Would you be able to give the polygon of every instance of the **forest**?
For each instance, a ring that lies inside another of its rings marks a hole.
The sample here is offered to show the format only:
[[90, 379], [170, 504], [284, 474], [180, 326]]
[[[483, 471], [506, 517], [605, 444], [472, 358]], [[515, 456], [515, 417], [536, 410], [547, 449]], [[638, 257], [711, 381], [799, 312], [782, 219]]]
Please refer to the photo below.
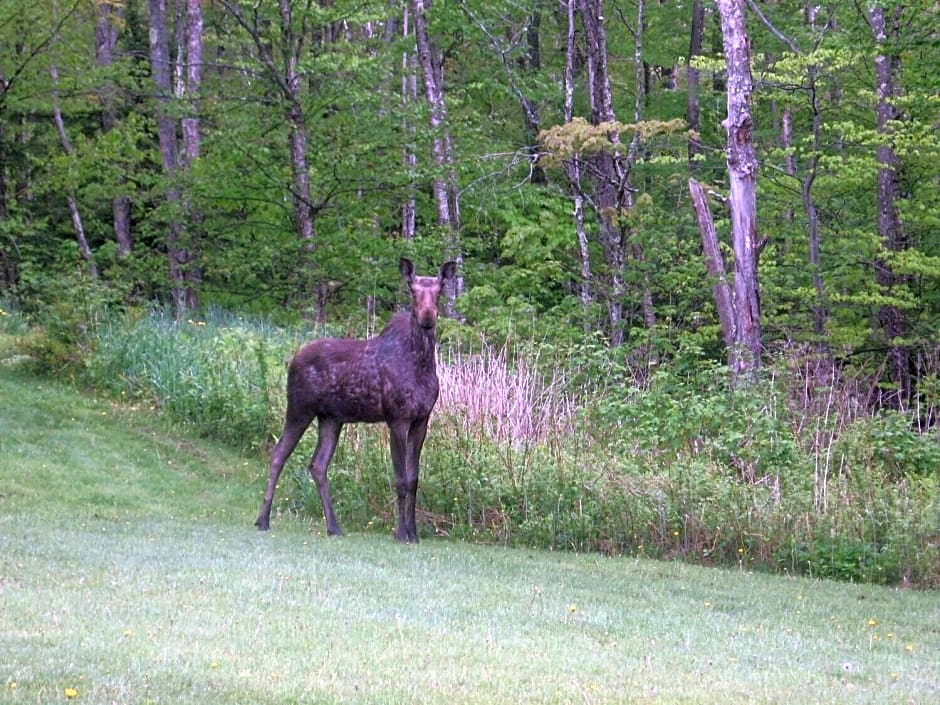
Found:
[[[293, 340], [299, 329], [361, 336], [373, 333], [402, 302], [396, 262], [406, 254], [427, 274], [447, 259], [459, 264], [439, 336], [453, 375], [465, 386], [492, 376], [496, 361], [516, 380], [528, 373], [577, 409], [566, 416], [553, 407], [546, 428], [491, 450], [507, 477], [472, 479], [493, 495], [474, 510], [435, 504], [431, 483], [425, 501], [439, 531], [494, 532], [494, 536], [550, 535], [542, 544], [733, 563], [750, 554], [757, 563], [849, 579], [940, 584], [940, 237], [940, 6], [929, 0], [855, 0], [821, 3], [792, 0], [255, 0], [0, 0], [0, 323], [20, 336], [18, 347], [48, 372], [65, 369], [87, 386], [169, 402], [167, 394], [132, 389], [134, 377], [101, 361], [120, 327], [152, 342], [215, 319], [223, 337], [245, 319], [248, 356], [275, 380], [255, 385], [268, 417], [280, 384], [277, 353], [253, 352], [258, 336]], [[539, 467], [600, 466], [600, 476], [546, 489], [545, 506], [536, 507], [533, 469]], [[562, 506], [578, 508], [581, 524], [558, 529]], [[567, 458], [553, 432], [583, 439]], [[269, 443], [277, 423], [264, 421], [251, 443]], [[601, 507], [631, 516], [602, 528]], [[706, 507], [736, 506], [734, 518], [707, 516]], [[652, 503], [631, 514], [610, 497]], [[597, 508], [591, 530], [583, 520], [587, 494]], [[780, 520], [753, 528], [762, 507]], [[712, 479], [735, 497], [706, 489]], [[682, 490], [664, 504], [661, 488]], [[552, 513], [550, 531], [535, 515]]]

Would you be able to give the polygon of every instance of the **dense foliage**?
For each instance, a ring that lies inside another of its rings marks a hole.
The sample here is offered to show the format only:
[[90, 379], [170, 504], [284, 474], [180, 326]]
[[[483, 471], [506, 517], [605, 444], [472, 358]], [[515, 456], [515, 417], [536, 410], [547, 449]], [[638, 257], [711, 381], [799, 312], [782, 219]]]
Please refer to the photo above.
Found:
[[[186, 0], [0, 0], [0, 302], [30, 328], [20, 345], [45, 370], [71, 369], [77, 379], [152, 402], [238, 444], [263, 447], [277, 431], [282, 360], [313, 322], [336, 333], [368, 334], [400, 303], [394, 261], [406, 253], [427, 268], [453, 256], [461, 261], [461, 286], [442, 334], [447, 351], [465, 362], [494, 349], [511, 376], [528, 370], [573, 408], [567, 427], [553, 411], [530, 422], [542, 435], [498, 439], [494, 425], [446, 425], [429, 457], [424, 503], [440, 531], [559, 546], [755, 562], [856, 579], [936, 581], [940, 515], [930, 495], [940, 471], [940, 164], [937, 6], [924, 0], [822, 5], [785, 0], [747, 4], [754, 84], [752, 137], [759, 162], [757, 207], [763, 370], [745, 384], [727, 375], [727, 355], [687, 185], [690, 176], [706, 186], [725, 258], [729, 259], [723, 34], [713, 3], [526, 2], [190, 2]], [[381, 444], [360, 430], [367, 452], [341, 460], [357, 470], [339, 495], [362, 497], [362, 517], [379, 516]], [[610, 154], [627, 168], [615, 206], [605, 206], [603, 173]], [[611, 104], [599, 113], [593, 69], [601, 58], [610, 76]], [[481, 386], [479, 406], [497, 404], [500, 388], [482, 388], [478, 374], [455, 386]], [[215, 348], [190, 343], [208, 312]], [[603, 18], [603, 57], [587, 38], [599, 30], [584, 20]], [[153, 45], [163, 29], [166, 59]], [[148, 312], [171, 307], [171, 322]]]
[[[798, 397], [788, 397], [801, 373], [778, 361], [771, 370], [780, 377], [756, 385], [729, 387], [725, 365], [701, 365], [698, 350], [684, 351], [689, 364], [640, 372], [601, 345], [581, 345], [564, 358], [540, 345], [538, 353], [485, 347], [472, 352], [452, 342], [441, 351], [442, 393], [422, 462], [418, 520], [423, 532], [484, 542], [654, 557], [858, 581], [930, 587], [940, 586], [940, 553], [937, 548], [939, 446], [929, 435], [913, 432], [907, 419], [894, 411], [872, 417], [852, 412], [856, 389], [831, 387], [828, 411], [819, 416]], [[97, 317], [77, 346], [87, 352], [57, 371], [129, 405], [146, 405], [197, 433], [226, 441], [256, 457], [259, 492], [264, 480], [266, 455], [283, 422], [286, 359], [300, 340], [326, 332], [272, 327], [262, 321], [219, 313], [178, 323], [167, 315]], [[346, 529], [385, 529], [394, 525], [394, 488], [384, 427], [352, 425], [345, 430], [330, 473], [335, 507]], [[305, 469], [316, 435], [310, 432], [285, 469], [275, 509], [278, 523], [294, 512], [321, 517], [320, 498]], [[45, 332], [27, 327], [19, 314], [3, 311], [0, 329], [19, 341], [17, 348], [0, 346], [0, 361], [9, 365], [25, 363], [15, 350], [30, 352], [26, 365], [46, 364], [51, 342]]]

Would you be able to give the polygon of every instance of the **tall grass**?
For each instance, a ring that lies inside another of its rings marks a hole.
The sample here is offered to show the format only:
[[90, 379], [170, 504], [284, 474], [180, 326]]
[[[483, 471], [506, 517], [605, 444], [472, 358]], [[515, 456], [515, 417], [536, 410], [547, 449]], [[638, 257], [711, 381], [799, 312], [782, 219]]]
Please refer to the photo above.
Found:
[[[759, 384], [731, 385], [724, 367], [699, 359], [634, 367], [599, 349], [577, 349], [561, 355], [482, 345], [471, 352], [453, 344], [439, 352], [441, 395], [423, 457], [419, 507], [426, 532], [479, 541], [686, 560], [710, 565], [735, 565], [855, 581], [940, 586], [940, 449], [935, 431], [918, 433], [907, 416], [863, 414], [848, 370], [804, 380], [807, 369], [781, 356]], [[326, 331], [281, 328], [217, 313], [206, 318], [178, 323], [159, 314], [100, 320], [81, 363], [81, 381], [130, 403], [150, 404], [180, 424], [245, 450], [265, 451], [282, 430], [286, 360], [302, 341]], [[395, 520], [386, 434], [382, 427], [351, 426], [346, 429], [331, 470], [337, 512], [347, 528], [387, 527]], [[309, 433], [287, 466], [275, 511], [320, 515], [319, 498], [305, 471], [315, 434]], [[265, 452], [258, 457], [258, 476], [265, 474]]]
[[150, 403], [170, 418], [202, 434], [219, 438], [243, 450], [263, 448], [278, 430], [286, 371], [285, 362], [306, 334], [300, 331], [269, 326], [263, 320], [230, 316], [219, 311], [205, 317], [178, 322], [162, 312], [134, 318], [108, 319], [98, 325], [95, 344], [84, 361], [83, 378], [114, 395]]

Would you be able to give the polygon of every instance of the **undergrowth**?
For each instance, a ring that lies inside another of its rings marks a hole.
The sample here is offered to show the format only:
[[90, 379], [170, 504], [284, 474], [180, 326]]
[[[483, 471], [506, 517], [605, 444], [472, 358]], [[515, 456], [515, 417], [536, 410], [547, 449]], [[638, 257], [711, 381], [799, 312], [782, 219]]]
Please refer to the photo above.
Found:
[[[940, 449], [936, 428], [918, 432], [911, 419], [897, 413], [873, 415], [860, 412], [847, 372], [808, 384], [791, 356], [772, 359], [760, 383], [732, 384], [723, 365], [710, 362], [693, 348], [678, 351], [670, 361], [637, 369], [590, 345], [550, 354], [520, 348], [479, 346], [472, 350], [455, 344], [441, 350], [439, 365], [442, 389], [422, 461], [418, 514], [426, 532], [472, 541], [675, 559], [709, 565], [728, 565], [852, 581], [940, 587]], [[49, 338], [56, 327], [28, 327], [16, 313], [0, 317], [0, 331], [9, 330], [40, 371], [52, 371], [132, 404], [148, 404], [178, 423], [258, 456], [259, 485], [266, 474], [264, 458], [282, 428], [287, 360], [302, 340], [329, 332], [279, 328], [215, 311], [204, 318], [177, 322], [164, 315], [144, 312], [110, 316], [104, 308], [77, 316], [84, 324], [61, 340]], [[392, 477], [384, 427], [347, 425], [330, 472], [339, 521], [348, 528], [388, 530], [394, 523]], [[277, 495], [276, 512], [320, 514], [319, 498], [305, 471], [316, 433], [310, 432], [290, 460]]]

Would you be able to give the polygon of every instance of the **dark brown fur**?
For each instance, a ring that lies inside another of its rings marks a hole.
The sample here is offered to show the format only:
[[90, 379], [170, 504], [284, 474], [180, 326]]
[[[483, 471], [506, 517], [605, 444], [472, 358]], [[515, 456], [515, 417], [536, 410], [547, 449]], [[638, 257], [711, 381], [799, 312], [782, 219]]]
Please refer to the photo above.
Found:
[[329, 535], [343, 534], [334, 515], [326, 474], [343, 424], [354, 422], [385, 422], [389, 427], [391, 452], [398, 498], [398, 522], [394, 536], [401, 542], [416, 542], [415, 507], [420, 455], [426, 434], [428, 419], [437, 399], [439, 389], [435, 359], [438, 300], [445, 283], [454, 279], [455, 263], [444, 263], [436, 277], [415, 276], [414, 265], [404, 257], [400, 262], [400, 271], [411, 292], [412, 311], [396, 314], [377, 337], [366, 341], [351, 339], [322, 339], [305, 344], [295, 355], [290, 364], [287, 384], [287, 410], [284, 431], [273, 452], [265, 498], [255, 524], [263, 531], [269, 528], [271, 507], [276, 484], [284, 464], [315, 417], [318, 422], [318, 441], [308, 469], [318, 488]]

